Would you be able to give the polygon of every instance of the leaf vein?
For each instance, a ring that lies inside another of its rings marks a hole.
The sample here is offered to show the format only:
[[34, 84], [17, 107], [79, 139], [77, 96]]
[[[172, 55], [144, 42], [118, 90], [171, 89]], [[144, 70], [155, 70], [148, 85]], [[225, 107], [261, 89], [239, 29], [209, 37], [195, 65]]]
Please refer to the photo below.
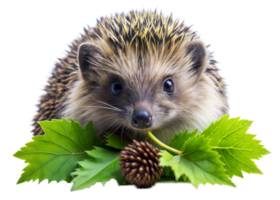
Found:
[[[48, 128], [61, 135], [69, 139], [70, 140], [78, 146], [83, 150], [85, 151], [85, 149], [81, 147], [78, 143], [68, 136], [61, 133], [56, 130], [53, 129], [48, 126], [45, 126]], [[65, 129], [64, 126], [63, 128]]]
[[253, 167], [246, 163], [236, 157], [228, 150], [227, 150], [231, 156], [240, 162], [246, 165], [252, 169], [255, 170], [254, 167]]
[[[221, 123], [218, 123], [218, 124], [210, 133], [207, 137], [207, 138], [219, 127], [222, 122], [223, 121], [218, 121]], [[216, 123], [217, 123], [217, 122], [216, 121]], [[211, 125], [210, 124], [210, 126], [211, 126]]]
[[[217, 146], [218, 146], [222, 139], [223, 139], [236, 131], [240, 129], [249, 124], [251, 124], [251, 122], [249, 122], [245, 124], [241, 126], [240, 126], [232, 131], [221, 138], [217, 144]], [[228, 126], [228, 130], [230, 127], [235, 121], [233, 123]]]
[[50, 142], [56, 145], [61, 147], [70, 152], [73, 153], [73, 152], [65, 147], [64, 147], [61, 145], [51, 140], [41, 140], [39, 141]]
[[220, 139], [217, 144], [217, 146], [218, 146], [222, 139], [226, 137], [228, 135], [232, 133], [228, 133], [228, 130], [230, 127], [235, 121], [235, 119], [231, 121], [233, 122], [228, 126], [226, 131], [226, 135], [225, 135], [222, 137]]
[[61, 165], [53, 174], [50, 178], [50, 181], [52, 179], [54, 175], [58, 172], [69, 159], [73, 157], [73, 155], [70, 155], [72, 156], [68, 156], [70, 157], [66, 159]]
[[[195, 163], [193, 162], [191, 162], [203, 171], [209, 175], [215, 177], [224, 182], [226, 182], [220, 178], [221, 177], [216, 176], [213, 174], [212, 174], [209, 172], [205, 170]], [[190, 162], [192, 161], [187, 160]], [[216, 165], [218, 165], [217, 163]]]
[[[239, 174], [239, 172], [234, 169], [230, 166], [225, 158], [225, 157], [220, 149], [220, 153], [222, 157], [223, 158], [225, 163], [226, 163], [227, 167], [236, 173]], [[241, 173], [242, 175], [242, 172]]]
[[29, 176], [36, 172], [37, 171], [48, 163], [52, 160], [58, 156], [55, 156], [50, 159], [45, 163], [36, 169], [34, 169], [34, 171], [23, 177], [21, 178], [25, 179]]

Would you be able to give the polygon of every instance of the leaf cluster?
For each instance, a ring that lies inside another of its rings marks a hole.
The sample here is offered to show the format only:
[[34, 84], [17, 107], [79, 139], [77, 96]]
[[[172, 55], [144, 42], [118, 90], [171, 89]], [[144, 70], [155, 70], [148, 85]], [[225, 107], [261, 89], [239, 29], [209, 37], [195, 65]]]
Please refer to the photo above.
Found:
[[[69, 121], [64, 119], [60, 120], [44, 121], [39, 122], [46, 135], [34, 136], [32, 142], [27, 143], [22, 149], [13, 155], [16, 157], [24, 160], [29, 164], [25, 167], [17, 184], [27, 181], [39, 179], [39, 183], [46, 178], [49, 181], [62, 181], [73, 182], [72, 190], [77, 190], [89, 187], [98, 182], [104, 184], [111, 179], [116, 179], [119, 184], [128, 184], [122, 175], [119, 164], [119, 158], [120, 150], [124, 149], [130, 142], [116, 135], [107, 134], [105, 142], [98, 138], [93, 128], [92, 122], [89, 122], [84, 128], [77, 122], [72, 119]], [[262, 173], [251, 159], [258, 159], [269, 153], [260, 143], [260, 141], [254, 139], [255, 135], [248, 134], [247, 131], [252, 122], [247, 120], [241, 120], [238, 118], [229, 119], [229, 115], [226, 115], [219, 120], [213, 123], [199, 135], [196, 130], [190, 133], [186, 130], [175, 135], [168, 145], [174, 149], [179, 150], [180, 154], [175, 153], [170, 150], [163, 150], [159, 153], [160, 159], [160, 166], [164, 167], [164, 174], [160, 181], [171, 181], [190, 182], [196, 187], [200, 184], [208, 183], [235, 186], [231, 179], [234, 176], [243, 177], [242, 172], [262, 174]]]

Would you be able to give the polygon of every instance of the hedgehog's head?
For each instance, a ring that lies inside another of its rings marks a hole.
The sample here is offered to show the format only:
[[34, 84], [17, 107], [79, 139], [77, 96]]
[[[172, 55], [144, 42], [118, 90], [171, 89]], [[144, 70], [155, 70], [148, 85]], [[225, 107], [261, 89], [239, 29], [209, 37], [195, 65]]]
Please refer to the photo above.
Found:
[[[106, 133], [133, 134], [141, 139], [145, 138], [148, 130], [152, 131], [155, 135], [165, 142], [169, 141], [172, 135], [187, 128], [193, 130], [197, 128], [204, 127], [221, 115], [221, 109], [217, 104], [222, 103], [215, 89], [204, 80], [204, 73], [208, 60], [208, 53], [203, 43], [198, 40], [193, 40], [193, 35], [183, 26], [175, 25], [165, 18], [166, 21], [159, 22], [160, 29], [150, 30], [146, 20], [146, 26], [140, 24], [138, 30], [136, 24], [130, 33], [127, 26], [114, 26], [115, 31], [100, 36], [96, 39], [89, 41], [80, 45], [78, 53], [80, 76], [70, 96], [68, 105], [69, 115], [84, 125], [92, 119], [94, 127], [98, 134]], [[96, 28], [93, 33], [105, 32]], [[120, 27], [128, 34], [121, 34]]]

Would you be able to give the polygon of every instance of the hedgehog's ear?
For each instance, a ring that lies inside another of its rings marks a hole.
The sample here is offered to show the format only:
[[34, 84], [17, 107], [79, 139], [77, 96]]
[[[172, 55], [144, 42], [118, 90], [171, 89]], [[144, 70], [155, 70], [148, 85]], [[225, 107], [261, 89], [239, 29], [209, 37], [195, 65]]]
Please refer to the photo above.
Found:
[[192, 71], [199, 76], [204, 72], [207, 65], [208, 55], [205, 45], [200, 41], [193, 41], [187, 45], [187, 50], [186, 55], [190, 57], [192, 65], [190, 70]]
[[100, 72], [101, 71], [97, 69], [102, 66], [102, 57], [104, 57], [104, 53], [101, 48], [91, 43], [84, 43], [79, 46], [78, 54], [78, 58], [79, 68], [83, 79], [87, 81], [96, 81], [96, 76], [98, 76]]

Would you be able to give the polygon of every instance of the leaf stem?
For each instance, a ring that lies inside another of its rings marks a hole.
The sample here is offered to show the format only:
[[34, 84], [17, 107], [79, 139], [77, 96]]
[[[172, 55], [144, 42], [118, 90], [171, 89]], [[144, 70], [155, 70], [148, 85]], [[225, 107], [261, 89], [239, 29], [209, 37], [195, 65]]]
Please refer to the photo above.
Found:
[[149, 131], [147, 132], [149, 133], [147, 133], [150, 138], [157, 144], [162, 147], [170, 151], [179, 155], [182, 155], [182, 151], [177, 150], [163, 143], [159, 140]]

